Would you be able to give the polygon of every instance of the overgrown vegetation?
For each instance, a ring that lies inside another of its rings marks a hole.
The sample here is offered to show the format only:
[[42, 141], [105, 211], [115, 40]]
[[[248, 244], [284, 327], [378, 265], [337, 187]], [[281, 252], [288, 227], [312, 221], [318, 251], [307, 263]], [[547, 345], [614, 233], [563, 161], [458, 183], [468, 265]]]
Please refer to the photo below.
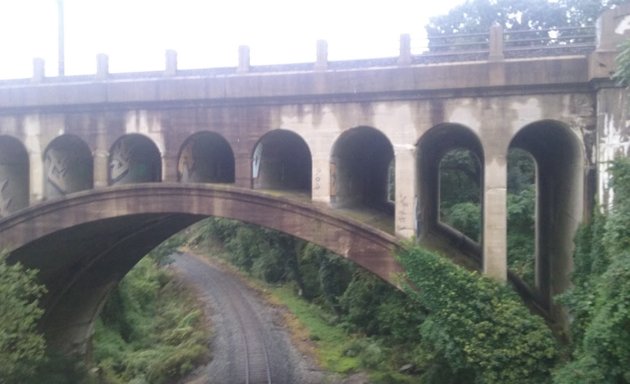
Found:
[[422, 342], [419, 346], [427, 368], [423, 379], [431, 383], [458, 382], [491, 383], [543, 383], [549, 381], [549, 375], [558, 353], [551, 331], [540, 317], [532, 315], [510, 288], [455, 265], [447, 259], [416, 246], [409, 246], [398, 255], [409, 283], [407, 293], [428, 309], [428, 314], [420, 328]]
[[[508, 230], [507, 234], [508, 252], [508, 268], [534, 288], [535, 246], [535, 222], [536, 192], [535, 181], [536, 173], [534, 160], [527, 152], [519, 149], [511, 149], [508, 153], [508, 191], [507, 196]], [[459, 148], [447, 152], [440, 163], [440, 220], [461, 232], [473, 240], [479, 241], [481, 237], [481, 166], [478, 159], [468, 150]]]
[[614, 207], [608, 216], [596, 215], [592, 221], [581, 229], [576, 239], [575, 268], [573, 275], [574, 287], [562, 297], [574, 320], [571, 325], [573, 355], [570, 361], [556, 373], [553, 381], [560, 384], [579, 383], [630, 383], [630, 198], [630, 159], [624, 158], [616, 161], [611, 167], [612, 183], [615, 193]]
[[30, 381], [35, 375], [38, 367], [45, 362], [45, 341], [43, 335], [38, 332], [37, 324], [43, 313], [39, 305], [39, 300], [45, 291], [45, 287], [37, 283], [36, 277], [37, 271], [27, 269], [19, 264], [7, 265], [5, 253], [0, 256], [0, 383], [22, 383]]
[[160, 267], [178, 244], [171, 240], [150, 253], [128, 274], [111, 294], [96, 324], [94, 339], [94, 360], [99, 373], [99, 382], [110, 383], [165, 383], [172, 382], [190, 372], [193, 368], [209, 359], [208, 343], [209, 337], [203, 313], [189, 291], [179, 283], [170, 270]]

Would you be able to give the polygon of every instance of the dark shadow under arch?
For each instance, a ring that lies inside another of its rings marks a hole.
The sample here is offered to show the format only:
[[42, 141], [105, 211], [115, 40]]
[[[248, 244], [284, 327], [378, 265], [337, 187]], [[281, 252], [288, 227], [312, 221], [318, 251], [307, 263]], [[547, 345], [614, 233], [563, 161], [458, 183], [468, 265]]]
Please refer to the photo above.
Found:
[[311, 152], [307, 144], [302, 137], [292, 131], [281, 129], [277, 129], [266, 133], [255, 146], [252, 153], [252, 185], [254, 189], [262, 189], [296, 191], [311, 194], [312, 172], [312, 161]]
[[28, 206], [29, 202], [29, 159], [28, 154], [23, 144], [17, 139], [11, 136], [4, 135], [0, 135], [0, 216], [6, 216], [12, 213]]
[[126, 134], [119, 138], [111, 147], [109, 159], [109, 185], [114, 185], [149, 182], [159, 182], [161, 178], [162, 167], [159, 149], [151, 139], [141, 134]]
[[331, 156], [331, 201], [334, 206], [342, 208], [369, 208], [387, 212], [393, 216], [393, 205], [388, 192], [390, 170], [394, 156], [393, 146], [387, 137], [377, 129], [371, 127], [360, 126], [348, 130], [342, 133], [334, 144]]
[[205, 131], [192, 134], [183, 144], [178, 157], [178, 181], [183, 182], [226, 183], [233, 183], [235, 179], [235, 163], [233, 151], [229, 144], [224, 137], [217, 133]]

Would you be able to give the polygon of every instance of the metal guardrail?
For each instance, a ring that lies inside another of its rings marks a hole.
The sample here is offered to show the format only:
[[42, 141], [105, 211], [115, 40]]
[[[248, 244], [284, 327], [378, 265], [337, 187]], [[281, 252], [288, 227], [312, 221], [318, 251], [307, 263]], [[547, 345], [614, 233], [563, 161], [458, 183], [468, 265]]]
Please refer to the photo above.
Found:
[[569, 27], [545, 29], [511, 30], [504, 31], [500, 26], [493, 26], [488, 33], [455, 34], [445, 35], [433, 35], [428, 37], [428, 46], [426, 51], [419, 56], [426, 58], [451, 57], [450, 60], [468, 60], [472, 59], [482, 60], [492, 56], [496, 58], [501, 57], [543, 56], [571, 54], [583, 54], [594, 50], [596, 45], [596, 34], [594, 26], [582, 27]]

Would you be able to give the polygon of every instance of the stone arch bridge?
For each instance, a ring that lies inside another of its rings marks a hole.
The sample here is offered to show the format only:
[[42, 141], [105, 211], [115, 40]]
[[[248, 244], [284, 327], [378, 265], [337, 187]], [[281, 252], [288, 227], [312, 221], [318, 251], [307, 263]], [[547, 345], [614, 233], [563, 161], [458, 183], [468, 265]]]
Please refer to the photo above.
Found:
[[[316, 63], [260, 67], [250, 66], [248, 49], [241, 47], [238, 67], [200, 70], [178, 70], [174, 52], [167, 52], [165, 71], [127, 74], [108, 73], [106, 56], [99, 56], [96, 76], [44, 77], [43, 62], [35, 59], [32, 79], [0, 81], [0, 242], [11, 253], [10, 260], [39, 268], [48, 289], [44, 327], [65, 348], [82, 348], [106, 291], [152, 248], [172, 234], [206, 216], [230, 217], [277, 229], [321, 245], [360, 264], [387, 280], [400, 270], [390, 254], [400, 239], [415, 238], [499, 280], [507, 280], [507, 153], [516, 147], [529, 153], [536, 163], [536, 284], [530, 288], [513, 278], [520, 290], [552, 318], [559, 313], [551, 298], [568, 286], [571, 268], [572, 235], [594, 206], [595, 196], [605, 206], [611, 202], [606, 162], [629, 151], [629, 94], [610, 79], [619, 43], [630, 36], [630, 6], [624, 6], [603, 14], [591, 41], [570, 39], [560, 44], [547, 38], [523, 55], [523, 46], [510, 46], [511, 37], [494, 28], [480, 50], [411, 55], [408, 38], [402, 36], [399, 58], [328, 63], [325, 43], [319, 42]], [[440, 160], [455, 148], [470, 150], [479, 163], [478, 185], [482, 211], [481, 240], [475, 241], [440, 221]]]

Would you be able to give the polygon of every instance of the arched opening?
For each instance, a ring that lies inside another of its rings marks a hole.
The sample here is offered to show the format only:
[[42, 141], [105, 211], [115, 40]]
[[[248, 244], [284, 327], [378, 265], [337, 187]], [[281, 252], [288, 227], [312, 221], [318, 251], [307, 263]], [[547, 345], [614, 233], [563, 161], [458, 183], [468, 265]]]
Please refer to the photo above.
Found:
[[387, 137], [379, 131], [370, 127], [357, 127], [344, 132], [337, 140], [333, 148], [331, 163], [331, 201], [334, 206], [340, 208], [375, 209], [393, 215], [393, 205], [391, 200], [394, 187], [390, 181], [393, 180], [394, 158], [393, 148]]
[[109, 165], [109, 184], [112, 185], [149, 182], [159, 182], [161, 179], [161, 158], [159, 150], [153, 142], [148, 138], [139, 134], [129, 134], [122, 137], [115, 142], [110, 150]]
[[302, 138], [297, 134], [287, 130], [278, 129], [267, 133], [261, 138], [255, 147], [252, 157], [252, 177], [254, 189], [265, 189], [290, 191], [311, 194], [312, 160], [310, 150]]
[[[454, 124], [442, 124], [432, 128], [423, 135], [418, 144], [418, 189], [419, 193], [418, 220], [418, 236], [424, 238], [431, 234], [439, 233], [452, 240], [449, 244], [456, 244], [467, 253], [478, 255], [479, 249], [478, 245], [482, 240], [482, 221], [483, 197], [482, 190], [484, 181], [483, 164], [484, 160], [482, 146], [476, 135], [469, 129], [463, 126]], [[465, 249], [466, 245], [470, 246], [469, 252]]]
[[479, 159], [475, 153], [469, 149], [461, 148], [455, 148], [447, 151], [439, 162], [439, 202], [438, 206], [440, 223], [450, 226], [474, 241], [479, 242], [481, 238], [481, 226], [482, 218], [481, 207], [482, 195], [481, 174], [482, 166]]
[[212, 132], [199, 132], [188, 138], [184, 143], [181, 149], [178, 162], [178, 181], [183, 182], [224, 183], [233, 183], [235, 179], [235, 162], [233, 152], [228, 142], [219, 134]]
[[27, 152], [23, 145], [18, 139], [4, 135], [0, 135], [0, 216], [6, 216], [16, 211], [29, 205], [29, 161]]
[[63, 135], [56, 138], [49, 144], [44, 153], [44, 194], [45, 198], [52, 198], [66, 195], [66, 194], [92, 188], [93, 184], [93, 161], [89, 147], [79, 138], [73, 135]]
[[582, 218], [583, 212], [582, 199], [584, 187], [583, 182], [584, 163], [581, 143], [575, 134], [567, 127], [561, 123], [547, 120], [534, 123], [522, 128], [510, 143], [510, 149], [520, 149], [529, 153], [535, 162], [536, 168], [535, 239], [535, 260], [534, 285], [544, 305], [550, 306], [552, 297], [564, 291], [569, 286], [569, 272], [572, 267], [573, 236]]
[[507, 210], [507, 251], [508, 269], [518, 276], [531, 287], [535, 287], [536, 221], [536, 163], [530, 152], [514, 147], [508, 151]]

